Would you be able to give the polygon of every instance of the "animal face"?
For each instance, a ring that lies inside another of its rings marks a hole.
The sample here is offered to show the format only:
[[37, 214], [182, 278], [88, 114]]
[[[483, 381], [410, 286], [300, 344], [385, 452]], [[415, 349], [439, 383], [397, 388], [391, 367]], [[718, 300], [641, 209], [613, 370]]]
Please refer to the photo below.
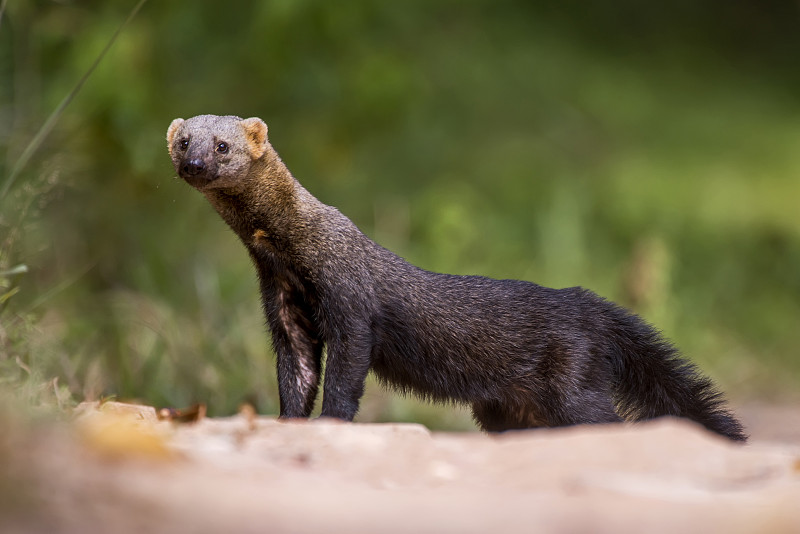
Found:
[[191, 185], [200, 190], [209, 189], [236, 189], [247, 174], [254, 161], [258, 160], [265, 154], [267, 145], [267, 125], [259, 118], [242, 119], [234, 116], [201, 115], [188, 119], [174, 119], [167, 132], [168, 149], [178, 175]]

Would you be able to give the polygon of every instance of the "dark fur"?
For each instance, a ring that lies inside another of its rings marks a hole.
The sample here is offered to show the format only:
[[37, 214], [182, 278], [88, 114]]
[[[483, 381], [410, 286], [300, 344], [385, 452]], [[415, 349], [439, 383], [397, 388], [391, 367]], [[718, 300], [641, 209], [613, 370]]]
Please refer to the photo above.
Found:
[[[552, 289], [523, 281], [440, 274], [419, 269], [373, 242], [339, 211], [318, 201], [294, 179], [266, 139], [266, 127], [259, 119], [202, 116], [187, 120], [175, 119], [168, 134], [170, 152], [178, 173], [203, 193], [244, 242], [258, 271], [264, 308], [276, 353], [282, 417], [309, 417], [318, 391], [323, 346], [327, 351], [322, 415], [352, 420], [358, 409], [367, 374], [371, 369], [384, 384], [435, 401], [453, 401], [470, 405], [479, 427], [488, 431], [649, 419], [667, 414], [689, 418], [730, 439], [744, 441], [746, 435], [711, 382], [644, 321], [624, 309], [582, 288]], [[231, 147], [226, 159], [214, 150], [221, 139]]]

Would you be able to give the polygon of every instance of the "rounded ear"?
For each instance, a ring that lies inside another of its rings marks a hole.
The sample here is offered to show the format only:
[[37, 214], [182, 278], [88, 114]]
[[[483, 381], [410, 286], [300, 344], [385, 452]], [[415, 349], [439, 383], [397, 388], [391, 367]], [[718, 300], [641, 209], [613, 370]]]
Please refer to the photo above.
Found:
[[253, 159], [258, 159], [262, 157], [266, 151], [267, 137], [267, 126], [261, 118], [254, 117], [242, 120], [242, 126], [244, 130], [250, 151]]
[[184, 122], [184, 119], [180, 118], [175, 118], [171, 123], [168, 129], [167, 134], [168, 147], [171, 149], [173, 143], [174, 137], [177, 131]]

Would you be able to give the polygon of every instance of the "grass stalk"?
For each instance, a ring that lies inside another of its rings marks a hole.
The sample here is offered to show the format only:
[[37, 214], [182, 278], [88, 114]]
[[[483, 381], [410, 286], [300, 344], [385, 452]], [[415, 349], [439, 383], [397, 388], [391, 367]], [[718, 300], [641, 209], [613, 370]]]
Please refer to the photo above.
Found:
[[[124, 29], [136, 15], [147, 0], [139, 0], [123, 22], [118, 28], [89, 68], [78, 81], [71, 91], [66, 95], [29, 142], [15, 163], [0, 192], [0, 199], [4, 198], [16, 180], [20, 173], [53, 129], [66, 108], [75, 97], [110, 49]], [[0, 5], [0, 19], [5, 7], [5, 0]]]

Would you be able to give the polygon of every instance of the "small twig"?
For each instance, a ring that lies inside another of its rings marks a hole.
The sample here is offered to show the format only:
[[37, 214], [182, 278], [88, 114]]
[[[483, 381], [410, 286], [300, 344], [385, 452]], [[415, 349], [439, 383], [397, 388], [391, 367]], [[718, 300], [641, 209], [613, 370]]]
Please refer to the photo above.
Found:
[[22, 369], [27, 372], [30, 377], [31, 373], [31, 369], [23, 362], [19, 356], [16, 356], [15, 360], [16, 360], [17, 365]]

